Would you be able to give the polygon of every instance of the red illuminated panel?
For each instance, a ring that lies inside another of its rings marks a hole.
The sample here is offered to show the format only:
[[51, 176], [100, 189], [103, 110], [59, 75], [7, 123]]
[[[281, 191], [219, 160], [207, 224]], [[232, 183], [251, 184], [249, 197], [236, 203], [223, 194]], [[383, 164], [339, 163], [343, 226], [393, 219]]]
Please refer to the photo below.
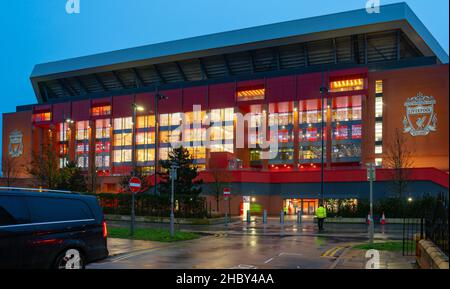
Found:
[[306, 131], [306, 139], [311, 142], [316, 142], [318, 139], [319, 138], [318, 133], [318, 129], [314, 127], [308, 127]]
[[358, 78], [356, 79], [352, 79], [342, 80], [332, 81], [331, 84], [331, 92], [353, 91], [356, 90], [363, 90], [364, 88], [364, 79], [362, 78]]
[[265, 89], [261, 87], [256, 87], [252, 88], [244, 89], [239, 89], [237, 92], [237, 100], [240, 101], [246, 101], [259, 100], [263, 100], [265, 97]]
[[98, 153], [106, 153], [110, 152], [110, 142], [104, 142], [106, 143], [100, 142], [96, 142], [95, 152]]
[[111, 115], [111, 106], [109, 105], [105, 105], [107, 106], [103, 106], [93, 107], [91, 111], [93, 117], [94, 116], [102, 116]]
[[337, 126], [336, 128], [335, 135], [335, 139], [338, 140], [344, 140], [348, 139], [348, 126], [343, 125], [341, 126]]
[[362, 137], [362, 125], [360, 124], [356, 125], [352, 125], [352, 139], [361, 139]]
[[39, 113], [33, 114], [32, 119], [33, 122], [44, 122], [51, 121], [52, 115], [52, 113], [50, 112], [42, 112], [44, 113]]

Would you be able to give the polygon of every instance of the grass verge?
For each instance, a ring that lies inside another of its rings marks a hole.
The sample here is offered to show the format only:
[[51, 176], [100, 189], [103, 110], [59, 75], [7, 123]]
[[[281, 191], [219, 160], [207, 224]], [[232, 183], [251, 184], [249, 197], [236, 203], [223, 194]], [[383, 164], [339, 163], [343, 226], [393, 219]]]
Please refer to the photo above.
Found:
[[[403, 250], [403, 242], [381, 242], [383, 243], [363, 244], [356, 245], [352, 248], [363, 250], [369, 250], [373, 249], [381, 251], [386, 251], [399, 252]], [[414, 251], [415, 249], [415, 243], [409, 244], [409, 247], [410, 245]]]
[[201, 236], [195, 233], [189, 232], [175, 231], [175, 236], [172, 238], [168, 229], [161, 229], [143, 228], [135, 229], [134, 236], [130, 236], [130, 232], [129, 228], [108, 228], [108, 237], [113, 238], [127, 239], [140, 240], [152, 241], [165, 242], [173, 242], [190, 240], [199, 238]]

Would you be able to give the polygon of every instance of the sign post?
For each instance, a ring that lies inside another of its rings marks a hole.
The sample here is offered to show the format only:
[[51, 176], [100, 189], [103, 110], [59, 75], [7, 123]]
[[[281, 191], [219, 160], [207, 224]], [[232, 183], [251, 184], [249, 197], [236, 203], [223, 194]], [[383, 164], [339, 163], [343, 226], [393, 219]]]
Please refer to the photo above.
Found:
[[[228, 188], [224, 188], [223, 190], [224, 200], [225, 205], [229, 199], [229, 198], [231, 194], [231, 190]], [[229, 203], [227, 208], [226, 209], [224, 205], [225, 213], [225, 226], [228, 227], [228, 217]]]
[[177, 169], [180, 167], [176, 165], [172, 165], [170, 169], [171, 189], [171, 204], [170, 223], [170, 234], [173, 239], [174, 236], [174, 192], [174, 183], [177, 178]]
[[131, 220], [130, 233], [132, 237], [134, 235], [135, 223], [135, 194], [141, 190], [141, 185], [142, 187], [141, 181], [140, 179], [136, 177], [132, 177], [129, 182], [129, 188], [132, 194], [131, 207]]
[[376, 179], [376, 172], [375, 165], [371, 163], [367, 163], [367, 178], [369, 182], [370, 190], [370, 217], [371, 219], [369, 225], [369, 235], [370, 243], [373, 243], [374, 235], [374, 227], [373, 206], [373, 183]]

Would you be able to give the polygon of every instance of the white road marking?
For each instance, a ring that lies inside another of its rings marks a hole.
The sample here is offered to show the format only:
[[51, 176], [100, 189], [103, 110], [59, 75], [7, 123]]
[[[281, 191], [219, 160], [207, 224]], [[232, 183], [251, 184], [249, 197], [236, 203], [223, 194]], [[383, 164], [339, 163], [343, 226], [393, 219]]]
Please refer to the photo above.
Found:
[[264, 263], [267, 264], [275, 259], [273, 258], [275, 257], [271, 258], [265, 261]]

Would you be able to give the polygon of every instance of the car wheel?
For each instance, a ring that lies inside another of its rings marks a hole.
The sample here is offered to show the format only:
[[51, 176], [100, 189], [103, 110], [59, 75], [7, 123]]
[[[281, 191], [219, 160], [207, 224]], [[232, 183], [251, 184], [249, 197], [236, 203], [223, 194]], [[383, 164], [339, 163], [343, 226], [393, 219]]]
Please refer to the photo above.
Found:
[[55, 265], [55, 269], [63, 270], [68, 269], [84, 269], [85, 267], [85, 260], [82, 253], [78, 249], [70, 248], [71, 249], [67, 249], [60, 254], [56, 259]]

